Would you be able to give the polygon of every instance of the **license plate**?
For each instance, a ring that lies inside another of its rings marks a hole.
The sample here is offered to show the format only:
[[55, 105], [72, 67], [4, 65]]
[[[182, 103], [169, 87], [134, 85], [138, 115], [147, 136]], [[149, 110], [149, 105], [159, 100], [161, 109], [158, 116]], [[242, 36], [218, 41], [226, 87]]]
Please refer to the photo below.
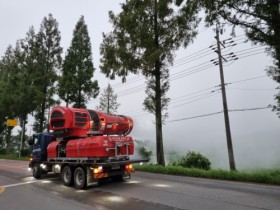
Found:
[[116, 164], [114, 165], [112, 165], [112, 169], [114, 170], [115, 169], [120, 169], [120, 165]]

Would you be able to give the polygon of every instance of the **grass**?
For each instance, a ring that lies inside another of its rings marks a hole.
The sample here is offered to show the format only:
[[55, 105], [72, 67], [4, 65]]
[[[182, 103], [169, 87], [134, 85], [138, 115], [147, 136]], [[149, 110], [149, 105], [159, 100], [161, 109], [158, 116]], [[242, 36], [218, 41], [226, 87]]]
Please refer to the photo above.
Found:
[[176, 175], [194, 177], [208, 178], [212, 179], [227, 180], [235, 181], [248, 182], [260, 183], [269, 184], [280, 185], [280, 169], [270, 170], [258, 170], [249, 172], [241, 171], [229, 171], [218, 169], [220, 170], [204, 170], [192, 168], [192, 169], [179, 166], [171, 166], [149, 165], [135, 165], [134, 168], [140, 171], [155, 173], [163, 174]]
[[[250, 182], [267, 184], [280, 185], [280, 169], [268, 170], [259, 170], [247, 172], [243, 171], [234, 171], [220, 170], [222, 169], [216, 170], [204, 170], [192, 168], [186, 168], [179, 166], [164, 166], [148, 164], [140, 165], [134, 164], [134, 168], [140, 171], [155, 173], [162, 174], [176, 175], [193, 177], [208, 178], [213, 179], [226, 180], [246, 182]], [[27, 161], [29, 158], [24, 156], [19, 159], [18, 154], [12, 154], [6, 155], [0, 154], [0, 159], [21, 160]]]
[[9, 154], [5, 155], [7, 154], [3, 155], [5, 154], [0, 154], [0, 159], [4, 159], [15, 160], [21, 160], [25, 161], [29, 160], [29, 157], [25, 156], [22, 156], [20, 159], [18, 155], [19, 154]]

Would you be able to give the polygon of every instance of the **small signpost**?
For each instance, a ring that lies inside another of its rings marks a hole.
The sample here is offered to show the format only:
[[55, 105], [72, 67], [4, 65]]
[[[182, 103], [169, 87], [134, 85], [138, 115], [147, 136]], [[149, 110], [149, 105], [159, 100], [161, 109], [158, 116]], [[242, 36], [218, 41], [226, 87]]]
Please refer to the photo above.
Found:
[[7, 119], [6, 121], [6, 125], [12, 127], [14, 127], [18, 125], [18, 120], [14, 119]]

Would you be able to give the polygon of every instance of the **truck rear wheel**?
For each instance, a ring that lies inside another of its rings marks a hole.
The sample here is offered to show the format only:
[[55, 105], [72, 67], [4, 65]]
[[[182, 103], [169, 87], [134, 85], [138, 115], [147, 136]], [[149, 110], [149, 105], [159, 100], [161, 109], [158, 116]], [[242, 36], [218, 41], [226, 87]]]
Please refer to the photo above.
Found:
[[80, 189], [84, 189], [86, 186], [87, 185], [86, 174], [83, 168], [82, 167], [78, 167], [75, 169], [74, 176], [74, 182], [75, 188]]
[[32, 170], [33, 176], [34, 178], [39, 179], [41, 176], [41, 172], [40, 165], [38, 164], [34, 164]]
[[65, 186], [71, 186], [73, 183], [73, 172], [70, 166], [65, 166], [62, 170], [61, 175], [62, 181]]

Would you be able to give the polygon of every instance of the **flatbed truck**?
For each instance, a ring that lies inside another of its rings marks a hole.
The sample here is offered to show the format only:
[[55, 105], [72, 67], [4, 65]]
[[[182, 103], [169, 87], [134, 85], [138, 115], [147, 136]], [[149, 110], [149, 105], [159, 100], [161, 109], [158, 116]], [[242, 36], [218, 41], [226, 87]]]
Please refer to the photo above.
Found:
[[42, 175], [50, 172], [61, 175], [62, 182], [66, 186], [70, 186], [74, 185], [76, 189], [83, 189], [89, 186], [96, 185], [103, 179], [110, 179], [114, 181], [121, 181], [125, 179], [129, 179], [135, 171], [132, 164], [147, 162], [149, 160], [136, 159], [134, 160], [129, 158], [134, 154], [134, 142], [131, 136], [127, 136], [131, 131], [133, 127], [133, 122], [131, 118], [121, 115], [110, 115], [92, 110], [83, 109], [79, 109], [57, 106], [52, 109], [49, 127], [49, 131], [36, 134], [29, 140], [29, 144], [32, 148], [32, 153], [30, 158], [29, 167], [35, 179], [39, 179]]

